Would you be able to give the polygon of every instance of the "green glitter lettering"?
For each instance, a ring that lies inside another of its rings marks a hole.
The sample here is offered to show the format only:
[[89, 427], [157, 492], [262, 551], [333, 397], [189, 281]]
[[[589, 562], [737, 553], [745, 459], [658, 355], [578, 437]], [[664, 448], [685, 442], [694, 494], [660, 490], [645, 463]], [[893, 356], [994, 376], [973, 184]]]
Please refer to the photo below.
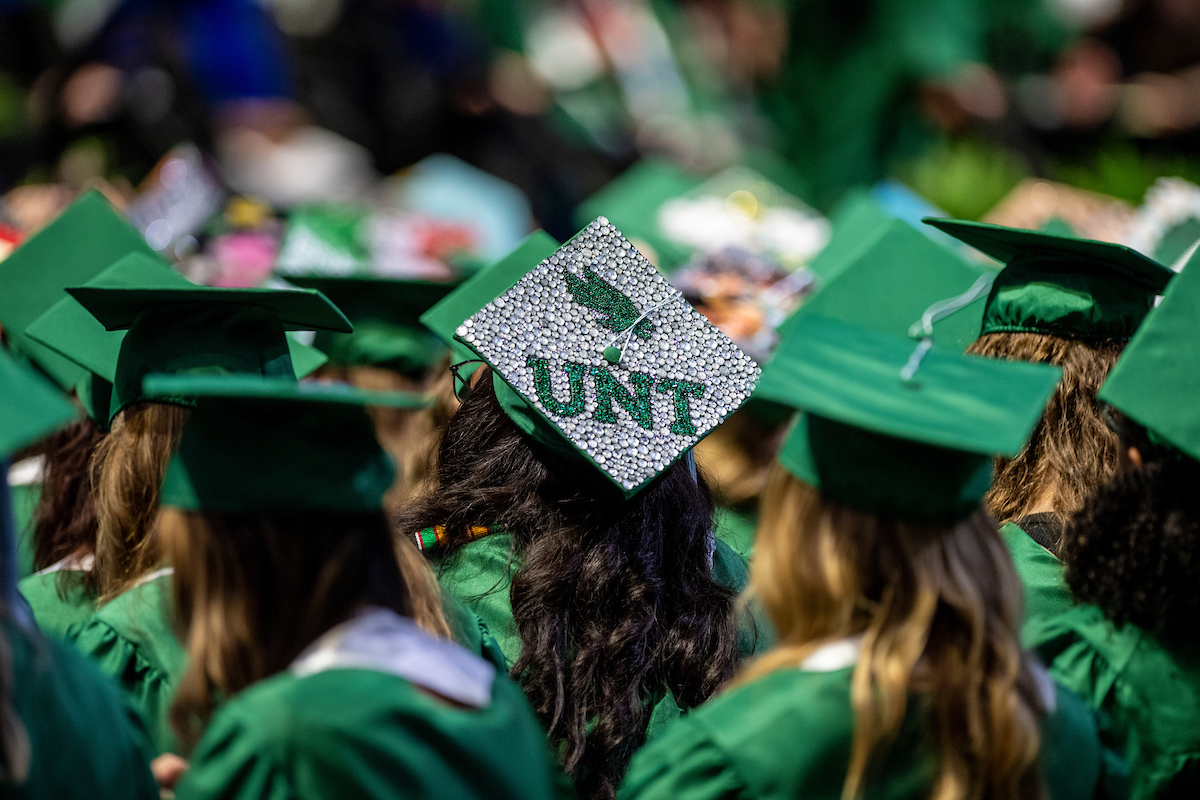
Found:
[[607, 315], [596, 321], [600, 326], [617, 333], [627, 330], [630, 326], [634, 326], [634, 334], [643, 339], [648, 339], [653, 329], [652, 323], [646, 319], [638, 320], [641, 315], [635, 304], [619, 290], [605, 282], [599, 275], [590, 270], [585, 270], [582, 278], [568, 271], [564, 271], [565, 281], [574, 301], [586, 307]]
[[527, 361], [527, 366], [533, 369], [535, 387], [538, 401], [548, 413], [560, 416], [571, 417], [577, 416], [584, 410], [585, 400], [583, 381], [586, 365], [566, 361], [564, 368], [569, 380], [570, 397], [567, 403], [558, 402], [553, 395], [551, 380], [547, 359], [530, 356]]
[[635, 389], [631, 394], [604, 366], [593, 366], [589, 369], [595, 381], [597, 408], [595, 417], [598, 421], [612, 424], [618, 421], [612, 405], [614, 400], [623, 407], [642, 428], [649, 430], [653, 429], [653, 419], [650, 390], [654, 383], [653, 375], [634, 372], [629, 373]]
[[664, 378], [658, 382], [656, 390], [661, 393], [673, 392], [674, 398], [675, 418], [670, 428], [671, 433], [689, 436], [697, 434], [697, 430], [692, 420], [688, 398], [699, 398], [703, 396], [707, 387], [703, 384], [695, 383], [683, 380]]

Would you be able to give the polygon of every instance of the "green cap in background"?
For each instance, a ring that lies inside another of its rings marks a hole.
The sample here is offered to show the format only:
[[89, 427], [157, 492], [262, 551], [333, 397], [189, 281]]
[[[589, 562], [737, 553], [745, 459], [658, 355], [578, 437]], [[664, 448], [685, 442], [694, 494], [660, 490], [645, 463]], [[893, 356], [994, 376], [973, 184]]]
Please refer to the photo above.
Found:
[[1075, 339], [1129, 339], [1175, 273], [1131, 248], [1116, 244], [974, 222], [926, 218], [926, 222], [1005, 264], [995, 281], [985, 307], [980, 335], [998, 332], [1029, 332]]
[[193, 511], [219, 513], [275, 513], [292, 515], [310, 512], [356, 513], [378, 511], [395, 475], [394, 465], [378, 443], [372, 421], [365, 412], [364, 406], [412, 406], [424, 403], [423, 398], [407, 393], [365, 392], [346, 385], [315, 382], [301, 383], [249, 375], [171, 375], [145, 378], [147, 393], [193, 397], [196, 402], [162, 485], [161, 505]]
[[755, 362], [699, 313], [605, 218], [599, 218], [546, 258], [505, 264], [520, 279], [513, 283], [494, 275], [500, 293], [488, 295], [480, 290], [452, 294], [446, 301], [457, 300], [457, 315], [484, 304], [455, 330], [455, 338], [483, 359], [500, 379], [493, 382], [500, 405], [519, 428], [546, 446], [586, 460], [628, 497], [637, 493], [746, 401], [760, 372]]
[[823, 285], [835, 279], [868, 239], [878, 230], [897, 220], [865, 189], [850, 191], [830, 214], [831, 234], [828, 244], [808, 265]]
[[455, 363], [475, 358], [475, 354], [464, 345], [455, 341], [455, 331], [467, 319], [477, 313], [496, 297], [501, 295], [517, 283], [528, 271], [530, 266], [550, 257], [559, 247], [558, 241], [540, 229], [530, 235], [509, 255], [486, 267], [458, 286], [419, 317], [420, 322], [452, 349], [452, 357]]
[[337, 277], [310, 275], [287, 275], [287, 281], [301, 287], [321, 291], [353, 322], [354, 333], [318, 332], [313, 343], [337, 366], [378, 366], [407, 374], [422, 373], [436, 365], [446, 352], [446, 347], [421, 324], [419, 317], [455, 289], [455, 283], [377, 278], [361, 276]]
[[38, 440], [69, 423], [76, 415], [76, 409], [54, 386], [0, 349], [0, 459], [6, 458], [16, 451]]
[[1194, 459], [1200, 460], [1200, 253], [1193, 256], [1167, 289], [1161, 302], [1149, 315], [1134, 335], [1098, 393], [1098, 399], [1110, 404], [1150, 431], [1152, 437], [1163, 441]]
[[975, 512], [990, 485], [992, 456], [1015, 456], [1026, 443], [1061, 375], [1061, 369], [1044, 365], [986, 359], [927, 347], [911, 340], [825, 318], [811, 316], [798, 322], [785, 350], [781, 348], [764, 372], [755, 395], [802, 410], [780, 451], [780, 462], [794, 475], [841, 504], [883, 517], [928, 524], [951, 524]]
[[[780, 326], [780, 350], [787, 349], [791, 333], [802, 319], [814, 316], [827, 317], [885, 333], [906, 336], [931, 306], [946, 298], [961, 295], [977, 285], [983, 275], [992, 276], [994, 271], [972, 266], [955, 253], [898, 219], [879, 220], [873, 215], [866, 215], [859, 230], [843, 226], [843, 235], [857, 234], [859, 246], [847, 256], [833, 278], [820, 289]], [[986, 281], [979, 286], [980, 298], [934, 324], [932, 337], [939, 346], [962, 352], [977, 338], [986, 292]]]
[[86, 377], [84, 370], [26, 335], [25, 330], [33, 321], [65, 296], [64, 287], [84, 283], [118, 259], [132, 252], [153, 257], [153, 252], [142, 237], [99, 193], [92, 191], [79, 198], [55, 220], [30, 238], [0, 263], [0, 324], [4, 327], [10, 349], [33, 362], [65, 390], [69, 390]]
[[[111, 384], [116, 380], [120, 356], [128, 330], [109, 330], [77, 300], [70, 296], [65, 296], [26, 329], [29, 338], [49, 348], [86, 370], [84, 377], [75, 385], [77, 395], [92, 418], [104, 426], [114, 413]], [[131, 255], [118, 260], [84, 285], [89, 288], [190, 291], [198, 287], [157, 259]], [[321, 352], [288, 336], [286, 342], [296, 378], [304, 377], [319, 368], [327, 359]]]

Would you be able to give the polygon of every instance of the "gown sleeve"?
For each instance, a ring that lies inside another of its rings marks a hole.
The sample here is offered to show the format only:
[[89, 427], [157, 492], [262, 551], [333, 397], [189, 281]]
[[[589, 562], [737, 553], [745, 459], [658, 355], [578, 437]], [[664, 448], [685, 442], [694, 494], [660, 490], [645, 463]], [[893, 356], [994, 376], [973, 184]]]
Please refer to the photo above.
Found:
[[298, 800], [299, 796], [283, 767], [285, 760], [275, 747], [255, 733], [254, 726], [246, 721], [236, 709], [226, 708], [216, 713], [190, 760], [190, 766], [176, 789], [177, 800]]
[[684, 718], [670, 727], [666, 733], [648, 745], [634, 757], [619, 794], [620, 800], [748, 800], [751, 796], [747, 787], [726, 755], [701, 729]]

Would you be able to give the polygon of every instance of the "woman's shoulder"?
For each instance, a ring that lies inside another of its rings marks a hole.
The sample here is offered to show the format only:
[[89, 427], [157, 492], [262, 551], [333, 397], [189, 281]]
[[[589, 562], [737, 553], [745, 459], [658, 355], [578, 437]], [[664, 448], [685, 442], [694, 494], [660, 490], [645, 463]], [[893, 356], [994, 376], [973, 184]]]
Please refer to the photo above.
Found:
[[186, 654], [173, 629], [172, 574], [171, 570], [160, 570], [100, 608], [85, 621], [72, 626], [67, 637], [77, 648], [96, 657], [113, 649], [135, 651], [150, 669], [173, 675], [181, 674], [186, 658]]
[[96, 610], [96, 595], [74, 579], [75, 570], [37, 572], [24, 578], [18, 584], [18, 588], [30, 607], [40, 630], [46, 635], [62, 639], [71, 627], [88, 619]]

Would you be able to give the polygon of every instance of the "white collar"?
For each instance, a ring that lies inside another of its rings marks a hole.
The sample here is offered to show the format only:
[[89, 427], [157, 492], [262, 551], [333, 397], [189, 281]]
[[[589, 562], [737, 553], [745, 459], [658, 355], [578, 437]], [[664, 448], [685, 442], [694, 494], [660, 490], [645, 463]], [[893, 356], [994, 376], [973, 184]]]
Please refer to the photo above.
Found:
[[167, 576], [173, 576], [173, 567], [165, 567], [144, 575], [135, 581], [130, 588], [131, 590], [142, 586]]
[[844, 669], [856, 663], [862, 647], [864, 635], [860, 634], [830, 642], [818, 648], [805, 658], [799, 665], [799, 670], [812, 672], [832, 672]]
[[289, 667], [296, 676], [303, 677], [333, 669], [367, 669], [396, 675], [460, 704], [480, 708], [490, 705], [496, 670], [492, 665], [452, 642], [436, 638], [420, 628], [412, 620], [382, 607], [367, 607], [351, 619], [333, 628], [308, 647]]
[[45, 568], [32, 574], [36, 576], [46, 575], [62, 571], [89, 571], [93, 569], [95, 561], [94, 554], [88, 553], [81, 555], [74, 553]]
[[27, 458], [13, 464], [9, 467], [7, 478], [9, 486], [28, 485], [42, 482], [45, 464], [45, 455], [40, 455]]

